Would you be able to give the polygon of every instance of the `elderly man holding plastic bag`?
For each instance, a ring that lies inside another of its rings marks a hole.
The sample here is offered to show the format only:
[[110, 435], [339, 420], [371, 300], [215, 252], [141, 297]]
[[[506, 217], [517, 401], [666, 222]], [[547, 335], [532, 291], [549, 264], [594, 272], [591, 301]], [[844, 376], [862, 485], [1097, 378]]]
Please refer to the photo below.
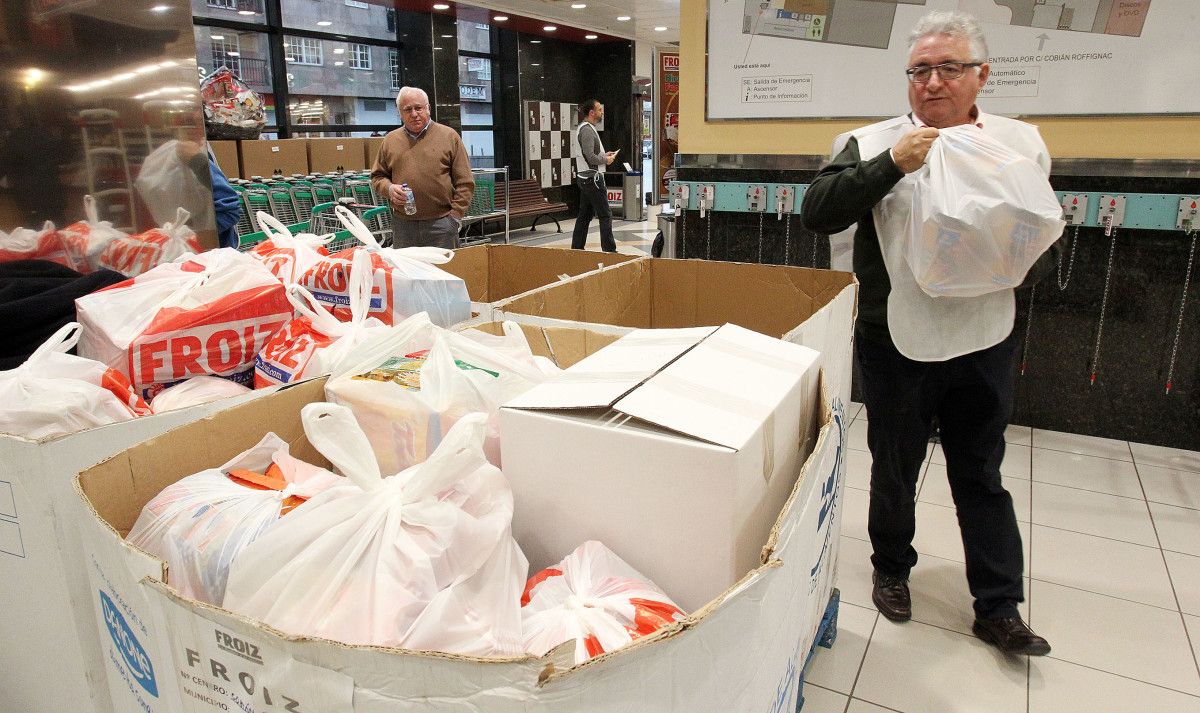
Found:
[[987, 46], [978, 22], [963, 13], [932, 12], [921, 19], [911, 35], [907, 73], [910, 113], [843, 134], [834, 141], [834, 160], [817, 175], [805, 197], [801, 218], [810, 230], [831, 234], [855, 225], [853, 266], [861, 285], [856, 341], [872, 458], [869, 522], [874, 572], [873, 602], [887, 618], [900, 622], [912, 617], [907, 579], [918, 557], [913, 547], [916, 483], [936, 416], [965, 549], [968, 585], [975, 600], [975, 635], [1009, 654], [1045, 655], [1051, 647], [1021, 620], [1017, 606], [1023, 599], [1023, 553], [1011, 496], [1000, 482], [1005, 429], [1013, 408], [1016, 351], [1014, 288], [1030, 286], [1050, 271], [1064, 223], [1047, 178], [1051, 161], [1035, 126], [979, 111], [974, 101], [989, 75]]

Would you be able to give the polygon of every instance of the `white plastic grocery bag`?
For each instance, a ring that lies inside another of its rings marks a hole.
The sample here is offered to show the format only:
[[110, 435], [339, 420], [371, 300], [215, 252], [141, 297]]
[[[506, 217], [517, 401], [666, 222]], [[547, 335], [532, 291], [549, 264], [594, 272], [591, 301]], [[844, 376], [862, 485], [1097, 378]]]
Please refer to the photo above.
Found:
[[911, 219], [905, 246], [906, 259], [921, 289], [931, 296], [976, 296], [1018, 286], [1039, 256], [1059, 238], [1064, 227], [1060, 205], [1042, 168], [976, 127], [967, 125], [942, 129], [929, 152], [926, 164], [915, 175]]
[[416, 641], [422, 649], [482, 655], [516, 655], [520, 653], [519, 587], [527, 573], [527, 562], [511, 538], [512, 494], [505, 477], [482, 456], [484, 417], [476, 414], [459, 421], [427, 462], [383, 478], [362, 432], [347, 408], [316, 402], [301, 410], [307, 439], [350, 481], [317, 495], [266, 532], [234, 561], [223, 606], [291, 634], [316, 636], [352, 644], [409, 647]]
[[390, 325], [421, 312], [426, 312], [434, 324], [448, 326], [470, 319], [470, 300], [464, 280], [435, 267], [450, 261], [454, 251], [429, 247], [403, 248], [382, 248], [357, 216], [343, 206], [336, 206], [336, 213], [345, 226], [363, 245], [339, 252], [323, 260], [304, 274], [300, 281], [318, 300], [330, 306], [335, 315], [344, 320], [349, 319], [349, 273], [352, 257], [358, 251], [370, 252], [374, 269], [372, 298], [369, 314]]
[[59, 233], [51, 221], [46, 221], [41, 230], [16, 228], [10, 234], [0, 230], [0, 262], [35, 259], [52, 261], [68, 267], [74, 267], [74, 263], [68, 254]]
[[521, 360], [475, 341], [483, 334], [472, 337], [433, 326], [425, 315], [419, 315], [364, 341], [345, 359], [326, 384], [326, 398], [351, 408], [367, 435], [379, 464], [387, 472], [396, 472], [427, 459], [456, 421], [469, 413], [482, 413], [488, 416], [485, 451], [492, 464], [500, 465], [498, 414], [500, 405], [550, 378], [531, 359]]
[[230, 248], [222, 248], [159, 266], [139, 276], [75, 300], [78, 316], [85, 330], [78, 351], [126, 374], [145, 395], [153, 396], [164, 387], [190, 377], [205, 374], [228, 377], [248, 385], [252, 380], [254, 358], [268, 338], [292, 319], [293, 313], [283, 285], [256, 261]]
[[313, 297], [303, 286], [294, 284], [288, 287], [288, 297], [298, 316], [270, 338], [255, 359], [255, 389], [331, 373], [351, 354], [356, 346], [374, 334], [391, 328], [374, 318], [367, 316], [370, 299], [373, 272], [369, 254], [361, 251], [355, 254], [350, 274], [350, 304], [351, 318], [349, 322], [340, 321]]
[[171, 139], [156, 148], [146, 156], [134, 181], [134, 186], [156, 222], [162, 224], [172, 221], [179, 209], [196, 215], [198, 225], [212, 224], [214, 207], [210, 182], [200, 178], [184, 160], [185, 147], [190, 146], [192, 151], [204, 151], [193, 143]]
[[84, 197], [86, 219], [72, 224], [60, 230], [59, 234], [64, 247], [70, 258], [74, 269], [82, 273], [90, 273], [101, 267], [99, 258], [112, 241], [128, 236], [123, 232], [114, 228], [111, 222], [99, 220], [96, 201], [90, 194]]
[[190, 407], [244, 394], [250, 391], [248, 387], [220, 377], [202, 375], [193, 377], [159, 392], [151, 401], [151, 410], [156, 414], [171, 410]]
[[15, 369], [0, 372], [0, 433], [12, 434], [35, 440], [63, 435], [148, 414], [150, 410], [124, 375], [96, 361], [66, 353], [80, 340], [80, 324], [72, 322], [62, 327], [33, 353], [23, 364]]
[[256, 214], [258, 222], [266, 238], [246, 254], [261, 261], [266, 268], [286, 285], [293, 285], [307, 272], [329, 255], [325, 246], [333, 238], [332, 234], [321, 236], [308, 233], [292, 234], [283, 223], [270, 214], [261, 211]]
[[188, 476], [168, 486], [146, 504], [126, 539], [131, 544], [165, 561], [168, 565], [169, 583], [183, 595], [206, 603], [219, 605], [223, 599], [230, 566], [240, 553], [287, 512], [305, 500], [342, 481], [340, 477], [324, 469], [291, 457], [287, 443], [273, 433], [268, 433], [256, 446], [219, 467]]
[[196, 234], [187, 224], [191, 214], [181, 207], [176, 212], [173, 221], [164, 223], [161, 228], [154, 228], [135, 235], [124, 235], [111, 241], [100, 255], [99, 266], [133, 277], [163, 263], [173, 261], [188, 253], [200, 253], [202, 249]]
[[664, 592], [599, 542], [588, 540], [557, 565], [536, 574], [529, 581], [522, 599], [524, 642], [528, 653], [540, 656], [567, 641], [575, 641], [575, 663], [579, 664], [594, 656], [614, 651], [641, 637], [654, 633], [662, 627], [685, 618], [685, 614]]

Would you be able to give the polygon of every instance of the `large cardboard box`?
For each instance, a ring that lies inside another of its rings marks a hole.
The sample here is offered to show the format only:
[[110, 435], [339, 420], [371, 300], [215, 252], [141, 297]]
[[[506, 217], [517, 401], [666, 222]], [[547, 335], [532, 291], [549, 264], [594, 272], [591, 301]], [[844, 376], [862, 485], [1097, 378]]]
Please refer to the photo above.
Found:
[[513, 530], [535, 572], [554, 565], [583, 541], [599, 540], [666, 591], [685, 611], [696, 611], [757, 566], [762, 547], [815, 439], [818, 397], [817, 352], [732, 325], [715, 328], [634, 331], [569, 369], [570, 380], [545, 382], [501, 408], [502, 461], [514, 495]]
[[218, 166], [227, 178], [236, 178], [242, 176], [240, 163], [239, 142], [231, 140], [213, 140], [208, 142], [212, 150]]
[[[799, 676], [831, 591], [835, 567], [846, 422], [842, 405], [824, 385], [818, 439], [765, 541], [757, 565], [732, 586], [683, 621], [619, 651], [573, 667], [573, 645], [562, 646], [541, 658], [489, 659], [346, 645], [284, 634], [227, 611], [183, 599], [170, 589], [163, 563], [125, 544], [119, 537], [131, 527], [144, 503], [165, 485], [244, 450], [269, 429], [294, 445], [293, 452], [317, 460], [303, 437], [298, 410], [323, 396], [321, 381], [295, 385], [263, 399], [186, 426], [128, 450], [82, 473], [77, 480], [80, 513], [92, 545], [86, 567], [91, 579], [116, 709], [123, 711], [318, 710], [324, 713], [422, 711], [512, 713], [610, 713], [614, 711], [786, 711], [795, 709]], [[544, 341], [561, 343], [561, 336], [547, 330]]]
[[605, 267], [641, 258], [637, 256], [589, 251], [510, 245], [481, 245], [456, 250], [452, 261], [438, 267], [465, 280], [472, 303], [472, 310], [481, 321], [490, 321], [494, 304], [502, 302], [527, 292], [556, 283], [565, 277], [577, 276]]
[[316, 173], [351, 171], [358, 171], [366, 168], [364, 142], [363, 138], [309, 138], [307, 144], [309, 171]]
[[267, 178], [276, 175], [289, 176], [293, 174], [309, 174], [307, 139], [259, 140], [241, 141], [241, 177], [247, 179], [257, 176]]
[[380, 149], [384, 141], [384, 137], [370, 137], [363, 140], [365, 166], [369, 169], [373, 168]]
[[215, 411], [264, 394], [259, 392], [219, 402], [118, 423], [63, 436], [36, 441], [0, 433], [0, 642], [0, 690], [3, 694], [2, 710], [18, 712], [71, 711], [100, 713], [111, 711], [91, 601], [96, 597], [83, 567], [85, 549], [78, 536], [78, 498], [73, 484], [76, 473], [129, 447]]

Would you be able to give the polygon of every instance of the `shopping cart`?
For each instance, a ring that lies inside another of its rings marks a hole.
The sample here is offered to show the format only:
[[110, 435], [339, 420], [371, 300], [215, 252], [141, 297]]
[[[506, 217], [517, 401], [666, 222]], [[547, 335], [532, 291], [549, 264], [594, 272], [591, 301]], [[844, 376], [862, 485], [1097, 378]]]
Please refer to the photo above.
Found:
[[[339, 205], [344, 206], [358, 216], [368, 228], [377, 242], [384, 247], [390, 246], [392, 239], [390, 224], [390, 209], [386, 206], [378, 206], [355, 202], [353, 198], [346, 197], [337, 201], [313, 206], [310, 224], [311, 232], [319, 234], [338, 233], [328, 246], [330, 253], [358, 246], [359, 242], [345, 227], [335, 213], [334, 208]], [[387, 225], [383, 224], [386, 215]]]

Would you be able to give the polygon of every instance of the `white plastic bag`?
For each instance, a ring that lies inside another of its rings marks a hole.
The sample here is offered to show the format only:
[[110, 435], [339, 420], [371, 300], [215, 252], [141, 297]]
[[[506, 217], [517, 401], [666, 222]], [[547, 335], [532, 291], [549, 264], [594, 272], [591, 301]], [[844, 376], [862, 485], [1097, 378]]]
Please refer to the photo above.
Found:
[[470, 337], [433, 326], [425, 315], [419, 315], [362, 342], [326, 382], [326, 397], [331, 401], [350, 407], [367, 435], [379, 463], [386, 472], [396, 472], [427, 459], [456, 421], [469, 413], [484, 413], [489, 417], [484, 448], [490, 461], [500, 466], [498, 416], [499, 406], [549, 378], [529, 360], [520, 360], [475, 341], [484, 334]]
[[530, 654], [541, 656], [566, 641], [575, 640], [575, 663], [579, 664], [594, 656], [614, 651], [641, 637], [654, 633], [662, 627], [685, 618], [684, 612], [655, 585], [599, 542], [588, 540], [556, 566], [542, 571], [531, 578], [522, 597], [522, 613], [525, 648]]
[[[146, 156], [134, 181], [134, 186], [156, 222], [160, 225], [172, 220], [178, 210], [182, 209], [196, 216], [196, 225], [212, 225], [213, 201], [211, 188], [208, 181], [203, 181], [181, 157], [181, 141], [172, 139], [159, 146]], [[189, 144], [192, 151], [204, 151], [197, 144]]]
[[269, 214], [261, 211], [257, 213], [258, 222], [266, 236], [265, 240], [257, 244], [248, 254], [259, 261], [286, 285], [295, 284], [306, 272], [314, 267], [330, 254], [324, 246], [333, 238], [333, 234], [322, 236], [306, 233], [292, 235], [283, 223]]
[[338, 320], [303, 287], [295, 284], [288, 287], [288, 297], [298, 316], [269, 339], [255, 359], [255, 389], [331, 373], [351, 354], [356, 346], [374, 334], [390, 328], [367, 314], [370, 300], [372, 273], [369, 254], [360, 251], [354, 257], [350, 277], [350, 301], [351, 319], [348, 323]]
[[1059, 238], [1066, 223], [1061, 218], [1061, 207], [1042, 168], [972, 125], [943, 129], [929, 151], [926, 163], [915, 176], [910, 224], [906, 238], [905, 256], [919, 286], [930, 296], [970, 297], [1019, 286], [1037, 258]]
[[450, 262], [454, 251], [429, 247], [401, 248], [382, 248], [359, 218], [343, 206], [336, 206], [335, 212], [343, 223], [364, 246], [337, 252], [307, 271], [300, 281], [318, 300], [328, 305], [339, 319], [349, 319], [348, 300], [348, 277], [353, 255], [360, 250], [371, 254], [374, 271], [370, 314], [387, 324], [395, 324], [415, 314], [426, 312], [433, 323], [444, 327], [470, 319], [470, 300], [464, 280], [440, 269], [435, 265]]
[[94, 271], [100, 267], [100, 256], [114, 240], [127, 237], [125, 233], [113, 227], [112, 222], [99, 220], [96, 200], [88, 194], [84, 199], [86, 219], [72, 224], [60, 230], [59, 235], [75, 270], [86, 274]]
[[511, 537], [512, 493], [503, 475], [482, 454], [484, 417], [478, 414], [460, 420], [427, 462], [384, 479], [362, 432], [347, 408], [315, 402], [302, 410], [307, 439], [351, 482], [325, 491], [270, 529], [234, 561], [223, 606], [291, 634], [323, 637], [351, 644], [408, 647], [481, 655], [516, 655], [521, 652], [519, 591], [528, 564]]
[[148, 414], [151, 409], [138, 395], [124, 375], [96, 361], [66, 353], [78, 343], [81, 329], [80, 324], [72, 322], [61, 328], [16, 369], [0, 372], [0, 432], [35, 440], [63, 435]]
[[46, 221], [41, 230], [17, 228], [10, 233], [0, 232], [0, 262], [35, 259], [52, 261], [74, 269], [74, 263], [66, 250], [59, 233], [51, 221]]
[[173, 221], [164, 223], [161, 228], [154, 228], [135, 235], [124, 235], [110, 242], [99, 257], [100, 266], [132, 277], [143, 273], [162, 263], [173, 261], [186, 254], [203, 252], [195, 232], [187, 224], [191, 213], [179, 207]]
[[203, 375], [193, 377], [160, 392], [151, 401], [151, 410], [156, 414], [171, 410], [190, 407], [244, 394], [251, 390], [247, 387], [224, 378]]
[[268, 338], [292, 319], [293, 311], [282, 284], [257, 262], [229, 247], [198, 254], [180, 262], [163, 264], [139, 276], [75, 300], [78, 314], [85, 331], [79, 346], [80, 354], [104, 363], [127, 374], [145, 396], [153, 396], [167, 386], [200, 374], [224, 376], [248, 385], [252, 380], [254, 358]]
[[183, 595], [206, 603], [219, 605], [223, 599], [230, 567], [236, 556], [301, 500], [309, 498], [338, 483], [343, 479], [328, 471], [290, 456], [287, 443], [273, 433], [268, 433], [256, 446], [219, 467], [188, 476], [168, 486], [146, 504], [126, 539], [131, 544], [165, 561], [168, 565], [169, 583]]

